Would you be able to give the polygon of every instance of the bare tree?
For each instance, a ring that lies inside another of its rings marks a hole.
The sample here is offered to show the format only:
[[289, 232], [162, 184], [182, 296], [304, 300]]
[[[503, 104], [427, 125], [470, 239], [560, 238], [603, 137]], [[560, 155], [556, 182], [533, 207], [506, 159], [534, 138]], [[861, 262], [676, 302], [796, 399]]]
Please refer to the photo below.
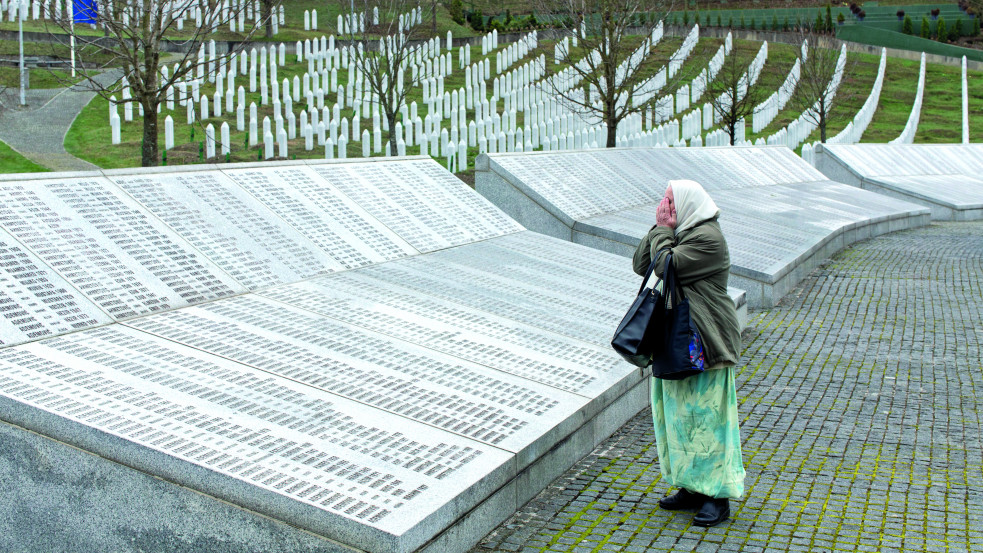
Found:
[[274, 20], [277, 16], [276, 11], [282, 0], [261, 0], [261, 19], [264, 23], [265, 34], [266, 38], [272, 38], [274, 35]]
[[713, 80], [707, 86], [707, 91], [714, 114], [714, 119], [729, 136], [731, 145], [735, 145], [738, 123], [752, 115], [755, 107], [767, 97], [766, 91], [755, 81], [749, 61], [745, 56], [741, 56], [736, 48], [726, 59]]
[[[75, 34], [75, 40], [80, 44], [78, 72], [101, 96], [108, 99], [122, 89], [122, 80], [108, 85], [96, 77], [98, 72], [110, 67], [120, 68], [132, 92], [130, 99], [117, 99], [118, 103], [134, 102], [143, 108], [143, 135], [141, 155], [141, 166], [156, 166], [158, 162], [158, 107], [165, 101], [168, 89], [201, 69], [204, 63], [216, 68], [237, 49], [219, 54], [213, 59], [201, 60], [199, 53], [212, 32], [236, 19], [249, 2], [226, 5], [220, 0], [88, 0], [96, 26], [103, 28], [107, 36], [99, 38]], [[59, 36], [73, 35], [73, 23], [68, 10], [47, 13], [46, 18], [59, 28]], [[178, 50], [172, 60], [173, 70], [164, 77], [162, 55], [171, 50]], [[243, 45], [266, 23], [262, 20], [244, 33]], [[97, 63], [86, 59], [87, 55], [109, 57], [109, 62]], [[188, 30], [182, 33], [177, 27], [183, 26], [185, 16], [189, 17]], [[280, 0], [263, 0], [271, 2], [269, 13], [279, 4]], [[183, 36], [179, 41], [170, 37]], [[184, 38], [190, 31], [191, 37]]]
[[827, 138], [827, 125], [829, 114], [842, 97], [837, 97], [839, 77], [846, 70], [845, 65], [838, 70], [838, 66], [846, 62], [842, 42], [831, 36], [822, 34], [805, 33], [806, 50], [801, 60], [799, 81], [793, 90], [785, 90], [792, 95], [785, 107], [795, 112], [801, 112], [804, 119], [814, 124], [820, 132], [821, 142], [825, 143]]
[[576, 78], [576, 86], [570, 88], [566, 78], [547, 78], [546, 83], [550, 93], [584, 116], [603, 121], [607, 129], [606, 147], [615, 147], [618, 124], [629, 116], [650, 109], [658, 99], [656, 93], [661, 86], [653, 78], [662, 64], [651, 52], [653, 30], [659, 28], [672, 4], [666, 0], [537, 0], [537, 10], [566, 33], [576, 38], [576, 48], [562, 46], [557, 61]]
[[412, 46], [414, 39], [420, 38], [422, 18], [416, 3], [409, 0], [381, 0], [374, 4], [369, 4], [368, 0], [362, 0], [363, 12], [367, 14], [372, 13], [374, 8], [379, 8], [379, 24], [371, 27], [373, 34], [379, 36], [370, 38], [367, 25], [365, 31], [360, 31], [357, 25], [352, 25], [349, 37], [352, 50], [350, 55], [356, 71], [356, 83], [363, 83], [361, 89], [371, 96], [370, 103], [386, 120], [389, 130], [389, 146], [391, 155], [397, 155], [398, 136], [395, 131], [396, 119], [406, 104], [407, 95], [412, 85], [411, 57], [420, 46]]

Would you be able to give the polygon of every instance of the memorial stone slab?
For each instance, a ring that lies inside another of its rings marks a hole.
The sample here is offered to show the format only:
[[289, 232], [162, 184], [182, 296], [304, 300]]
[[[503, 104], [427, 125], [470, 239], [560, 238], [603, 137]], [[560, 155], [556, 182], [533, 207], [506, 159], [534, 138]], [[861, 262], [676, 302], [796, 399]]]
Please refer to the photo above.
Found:
[[28, 185], [12, 182], [0, 184], [2, 213], [12, 217], [3, 225], [7, 231], [116, 321], [240, 293], [245, 289], [133, 200], [102, 178], [89, 179], [35, 180]]
[[[29, 427], [48, 422], [42, 431], [83, 441], [93, 451], [121, 463], [129, 464], [264, 512], [277, 508], [340, 539], [374, 550], [410, 551], [422, 541], [422, 533], [411, 531], [427, 518], [451, 519], [462, 514], [453, 500], [463, 490], [490, 493], [514, 472], [508, 452], [282, 378], [125, 327], [115, 325], [89, 333], [69, 335], [0, 351], [0, 407], [6, 418], [16, 418], [19, 410], [9, 407], [12, 401], [35, 408], [46, 415], [27, 421], [13, 420]], [[111, 447], [116, 440], [123, 440], [129, 447]], [[43, 420], [57, 414], [57, 421]]]
[[[550, 431], [556, 421], [568, 418], [586, 402], [584, 398], [518, 378], [411, 343], [269, 299], [242, 297], [131, 322], [134, 327], [252, 367], [468, 438], [518, 453], [531, 446], [539, 452], [552, 446], [564, 434]], [[318, 296], [318, 292], [295, 296], [303, 306]], [[625, 378], [633, 371], [621, 365], [618, 377]], [[519, 470], [533, 459], [522, 457]]]
[[930, 208], [933, 220], [983, 220], [983, 181], [980, 177], [983, 172], [983, 144], [871, 144], [837, 145], [824, 144], [817, 148], [816, 166], [830, 178], [882, 194], [911, 201]]
[[335, 262], [346, 268], [352, 268], [394, 259], [417, 253], [409, 244], [372, 216], [361, 206], [346, 196], [332, 184], [326, 182], [309, 168], [301, 166], [267, 167], [225, 170], [231, 179], [303, 234], [317, 246], [328, 253]]
[[925, 224], [927, 211], [913, 204], [861, 191], [830, 180], [785, 147], [679, 149], [675, 148], [608, 149], [583, 152], [481, 156], [477, 162], [476, 189], [531, 230], [628, 257], [655, 222], [655, 210], [670, 179], [696, 180], [709, 192], [721, 211], [720, 221], [731, 255], [732, 296], [739, 307], [744, 303], [739, 289], [748, 290], [747, 303], [752, 306], [771, 306], [818, 263], [850, 242], [892, 230]]
[[116, 177], [109, 173], [109, 178], [203, 253], [212, 261], [251, 290], [305, 279], [341, 269], [342, 265], [329, 257], [326, 253], [220, 172], [197, 172], [153, 173]]
[[[24, 247], [5, 231], [0, 228], [0, 314], [0, 346], [6, 346], [91, 327], [111, 321], [110, 317], [83, 296], [55, 271], [46, 265], [35, 255]], [[0, 223], [7, 224], [14, 217], [5, 205], [0, 205]]]
[[[88, 536], [126, 536], [126, 479], [149, 477], [165, 488], [178, 484], [201, 494], [199, 516], [220, 519], [229, 508], [268, 517], [283, 530], [342, 547], [377, 553], [463, 552], [648, 403], [648, 381], [609, 349], [610, 338], [639, 281], [623, 258], [528, 231], [428, 159], [408, 158], [364, 162], [281, 162], [0, 178], [0, 341], [0, 438], [30, 430], [38, 440], [69, 444], [79, 467], [95, 464], [122, 480], [99, 496], [77, 489], [78, 508], [100, 499], [99, 511], [120, 513], [118, 527], [83, 518], [71, 538], [91, 550], [101, 550]], [[32, 462], [0, 447], [0, 460], [24, 467], [22, 497], [40, 494]], [[0, 521], [0, 535], [10, 524], [44, 530], [45, 511], [26, 507]]]
[[[466, 185], [435, 164], [423, 160], [394, 163], [313, 166], [319, 175], [361, 206], [419, 251], [427, 252], [523, 230], [520, 226], [484, 199], [472, 193]], [[415, 186], [422, 180], [431, 184], [426, 187]]]

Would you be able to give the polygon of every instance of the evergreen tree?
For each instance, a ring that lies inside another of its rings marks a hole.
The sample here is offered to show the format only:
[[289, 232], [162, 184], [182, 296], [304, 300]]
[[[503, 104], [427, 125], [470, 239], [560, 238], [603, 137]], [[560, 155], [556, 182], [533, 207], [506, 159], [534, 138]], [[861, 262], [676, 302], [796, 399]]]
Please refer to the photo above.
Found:
[[921, 27], [921, 38], [931, 39], [931, 28], [929, 23], [928, 18], [923, 16]]
[[773, 17], [771, 25], [771, 29], [776, 31], [779, 29], [777, 17], [777, 14], [773, 14]]
[[816, 32], [823, 32], [825, 25], [822, 12], [818, 10], [816, 20], [812, 29]]
[[783, 32], [784, 31], [788, 31], [789, 29], [789, 23], [787, 15], [784, 19], [782, 27]]
[[948, 38], [948, 30], [944, 18], [940, 16], [937, 21], [936, 34], [936, 39], [940, 42], [946, 42]]
[[902, 25], [902, 33], [909, 35], [913, 35], [914, 33], [912, 20], [910, 16], [906, 14], [904, 17]]
[[831, 13], [831, 4], [827, 2], [824, 27], [824, 31], [832, 33], [833, 31], [833, 21]]
[[963, 35], [963, 22], [962, 18], [957, 19], [955, 24], [951, 31], [950, 40], [954, 41]]
[[746, 29], [746, 25], [743, 13], [742, 14], [740, 18], [740, 24], [739, 22], [740, 29]]

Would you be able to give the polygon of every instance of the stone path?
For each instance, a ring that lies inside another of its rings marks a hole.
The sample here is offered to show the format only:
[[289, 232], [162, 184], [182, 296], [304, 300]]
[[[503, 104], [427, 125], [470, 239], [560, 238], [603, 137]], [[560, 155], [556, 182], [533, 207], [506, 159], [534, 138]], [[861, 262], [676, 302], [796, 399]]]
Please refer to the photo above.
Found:
[[[85, 84], [81, 83], [69, 88], [27, 90], [26, 95], [27, 107], [19, 107], [19, 93], [16, 89], [8, 90], [5, 104], [8, 108], [0, 111], [0, 140], [32, 161], [54, 171], [91, 170], [99, 169], [95, 165], [68, 154], [64, 147], [65, 136], [77, 116], [96, 94]], [[101, 82], [118, 80], [118, 72], [108, 72], [95, 77]]]
[[709, 530], [690, 525], [692, 514], [661, 511], [656, 502], [670, 491], [660, 477], [649, 414], [645, 410], [476, 546], [472, 552], [651, 552], [674, 551], [808, 552], [903, 551], [950, 552], [983, 551], [983, 452], [980, 445], [983, 408], [983, 222], [934, 224], [926, 228], [892, 234], [852, 246], [815, 271], [775, 309], [752, 312], [738, 382], [747, 490], [743, 500], [732, 503], [732, 520]]

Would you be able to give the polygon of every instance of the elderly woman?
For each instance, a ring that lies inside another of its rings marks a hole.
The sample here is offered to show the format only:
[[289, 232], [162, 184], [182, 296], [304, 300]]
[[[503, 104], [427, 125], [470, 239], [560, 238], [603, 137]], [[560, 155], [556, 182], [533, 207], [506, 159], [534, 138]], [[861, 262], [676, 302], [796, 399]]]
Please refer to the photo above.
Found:
[[739, 499], [743, 495], [745, 472], [742, 460], [734, 371], [741, 349], [741, 334], [734, 304], [727, 291], [730, 262], [728, 249], [717, 220], [720, 212], [702, 186], [692, 180], [671, 180], [656, 214], [656, 224], [639, 244], [633, 259], [634, 272], [643, 275], [656, 254], [656, 274], [662, 275], [667, 253], [672, 252], [672, 262], [685, 297], [689, 300], [691, 317], [703, 341], [706, 371], [682, 380], [652, 379], [651, 390], [654, 426], [661, 471], [666, 482], [679, 489], [677, 493], [659, 500], [660, 507], [669, 510], [696, 510], [693, 524], [707, 527], [719, 524], [730, 516], [729, 499]]

